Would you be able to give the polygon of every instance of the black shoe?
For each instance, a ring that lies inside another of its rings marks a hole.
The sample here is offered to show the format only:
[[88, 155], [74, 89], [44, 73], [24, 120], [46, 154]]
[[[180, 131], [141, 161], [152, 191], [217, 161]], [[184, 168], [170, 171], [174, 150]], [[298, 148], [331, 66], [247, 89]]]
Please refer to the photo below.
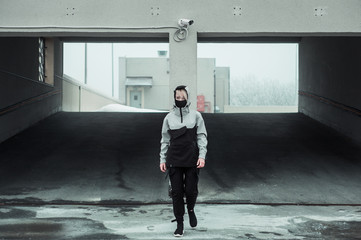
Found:
[[184, 233], [184, 229], [183, 222], [179, 223], [181, 222], [177, 223], [177, 228], [174, 233], [174, 236], [177, 237], [182, 237]]
[[192, 227], [196, 227], [197, 225], [197, 220], [196, 216], [194, 212], [194, 210], [188, 210], [189, 220], [191, 228]]

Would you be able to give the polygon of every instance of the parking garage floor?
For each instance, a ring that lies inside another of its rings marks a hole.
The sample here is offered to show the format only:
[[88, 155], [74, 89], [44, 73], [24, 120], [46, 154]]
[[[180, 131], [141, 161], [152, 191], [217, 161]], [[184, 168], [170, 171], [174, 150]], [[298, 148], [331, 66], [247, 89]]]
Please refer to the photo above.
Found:
[[[0, 144], [0, 239], [171, 239], [175, 224], [170, 222], [172, 216], [170, 200], [167, 194], [167, 181], [164, 174], [159, 171], [159, 152], [160, 130], [164, 113], [71, 113], [61, 112], [46, 119], [8, 140]], [[208, 132], [209, 150], [205, 167], [201, 172], [197, 210], [200, 221], [198, 229], [187, 229], [184, 238], [199, 239], [361, 239], [361, 145], [334, 130], [298, 113], [282, 114], [204, 114]]]

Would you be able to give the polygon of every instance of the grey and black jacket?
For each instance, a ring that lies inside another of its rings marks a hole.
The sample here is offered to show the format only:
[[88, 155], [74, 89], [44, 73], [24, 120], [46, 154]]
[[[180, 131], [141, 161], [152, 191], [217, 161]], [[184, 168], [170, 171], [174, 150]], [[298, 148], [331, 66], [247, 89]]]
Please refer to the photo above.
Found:
[[172, 110], [167, 114], [163, 121], [162, 132], [160, 158], [160, 163], [166, 163], [168, 167], [191, 167], [196, 166], [198, 158], [206, 159], [207, 147], [207, 133], [204, 121], [202, 115], [197, 111], [190, 109], [188, 103], [186, 107], [180, 108], [174, 106]]

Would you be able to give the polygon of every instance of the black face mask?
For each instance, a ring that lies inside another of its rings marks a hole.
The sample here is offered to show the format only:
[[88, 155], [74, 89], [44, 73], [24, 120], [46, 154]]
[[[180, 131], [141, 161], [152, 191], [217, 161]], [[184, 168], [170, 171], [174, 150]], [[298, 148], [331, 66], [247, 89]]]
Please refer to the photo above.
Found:
[[178, 108], [182, 108], [186, 106], [187, 102], [186, 100], [182, 100], [182, 101], [175, 100], [175, 104]]

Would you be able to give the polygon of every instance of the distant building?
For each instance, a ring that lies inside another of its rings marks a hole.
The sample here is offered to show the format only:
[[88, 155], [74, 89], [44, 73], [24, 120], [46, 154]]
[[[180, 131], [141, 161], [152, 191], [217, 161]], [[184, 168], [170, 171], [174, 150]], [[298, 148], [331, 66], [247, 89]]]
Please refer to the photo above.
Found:
[[[165, 57], [153, 58], [129, 58], [121, 57], [119, 60], [119, 100], [129, 106], [141, 108], [165, 110], [169, 110], [169, 59]], [[230, 100], [229, 91], [229, 82], [230, 80], [229, 67], [216, 67], [215, 63], [215, 59], [207, 58], [198, 59], [197, 93], [194, 93], [190, 88], [190, 94], [197, 94], [197, 102], [191, 104], [197, 104], [197, 110], [203, 112], [224, 112], [224, 106], [229, 104]]]

